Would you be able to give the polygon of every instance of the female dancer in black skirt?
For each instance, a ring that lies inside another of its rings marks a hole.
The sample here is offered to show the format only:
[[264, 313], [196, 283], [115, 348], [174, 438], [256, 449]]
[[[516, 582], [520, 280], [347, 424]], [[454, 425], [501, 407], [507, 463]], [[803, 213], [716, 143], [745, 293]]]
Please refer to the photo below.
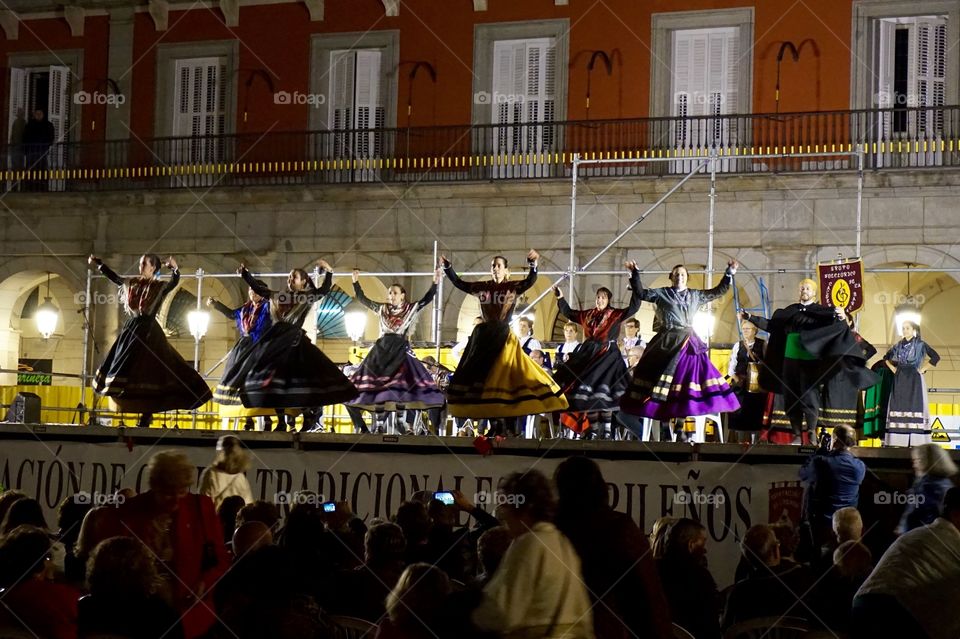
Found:
[[158, 279], [161, 262], [158, 256], [146, 253], [139, 259], [139, 276], [125, 279], [121, 277], [94, 255], [89, 255], [88, 264], [95, 265], [101, 273], [120, 288], [120, 296], [125, 311], [130, 316], [94, 377], [94, 389], [98, 394], [112, 398], [121, 412], [142, 413], [137, 426], [148, 427], [155, 412], [179, 409], [189, 410], [199, 407], [211, 398], [211, 391], [203, 379], [170, 344], [156, 318], [165, 297], [178, 286], [180, 274], [174, 257], [169, 257], [165, 264], [173, 273], [166, 284]]
[[353, 271], [353, 283], [356, 299], [377, 314], [379, 320], [380, 336], [351, 379], [360, 394], [350, 405], [368, 411], [424, 410], [442, 407], [446, 401], [433, 378], [422, 363], [413, 355], [407, 337], [421, 311], [432, 301], [435, 295], [440, 274], [438, 269], [434, 276], [433, 284], [418, 302], [408, 303], [406, 290], [398, 284], [391, 285], [387, 292], [387, 303], [375, 302], [366, 297], [359, 283], [359, 271]]
[[754, 441], [762, 427], [769, 394], [758, 386], [758, 366], [763, 360], [766, 341], [757, 337], [757, 326], [750, 321], [741, 320], [741, 340], [734, 345], [731, 351], [728, 372], [729, 383], [733, 389], [740, 403], [740, 408], [728, 415], [728, 426], [730, 431], [736, 433], [739, 441]]
[[[206, 305], [215, 309], [237, 325], [240, 336], [234, 346], [228, 354], [221, 380], [214, 392], [214, 401], [225, 406], [241, 406], [241, 393], [245, 372], [243, 364], [250, 352], [272, 323], [269, 310], [269, 299], [259, 296], [251, 286], [248, 290], [248, 301], [236, 309], [232, 309], [212, 297], [207, 298]], [[246, 430], [253, 430], [252, 416], [247, 416], [246, 421]], [[266, 284], [260, 280], [256, 281], [261, 287], [266, 288]]]
[[931, 431], [926, 386], [923, 375], [931, 367], [936, 366], [940, 359], [939, 354], [921, 338], [919, 326], [911, 321], [904, 321], [902, 325], [902, 339], [890, 348], [884, 356], [885, 363], [894, 375], [887, 406], [886, 444], [893, 446], [916, 446], [931, 442]]
[[620, 398], [626, 390], [629, 381], [626, 365], [618, 347], [617, 340], [621, 323], [635, 314], [641, 305], [639, 272], [635, 261], [629, 261], [624, 264], [630, 276], [631, 296], [629, 306], [625, 308], [614, 308], [609, 305], [613, 294], [609, 289], [602, 287], [597, 291], [595, 308], [587, 310], [573, 310], [564, 298], [560, 288], [554, 287], [560, 315], [583, 326], [584, 341], [568, 360], [556, 369], [554, 379], [561, 387], [573, 411], [586, 413], [591, 424], [596, 424], [595, 436], [602, 439], [609, 437], [613, 411], [619, 408]]
[[531, 249], [527, 256], [529, 274], [523, 281], [510, 281], [508, 263], [504, 256], [495, 256], [491, 263], [492, 281], [463, 282], [445, 256], [441, 256], [441, 266], [455, 287], [479, 298], [483, 322], [475, 327], [448, 388], [447, 400], [450, 414], [455, 417], [484, 418], [518, 417], [564, 410], [568, 405], [557, 384], [523, 352], [509, 325], [518, 296], [536, 282], [538, 253]]
[[327, 273], [322, 285], [318, 290], [304, 269], [292, 269], [287, 280], [287, 290], [277, 293], [262, 285], [242, 264], [237, 271], [247, 284], [259, 295], [270, 300], [270, 313], [273, 323], [245, 360], [243, 389], [241, 395], [243, 405], [249, 408], [276, 408], [280, 419], [277, 429], [284, 430], [286, 425], [282, 408], [310, 408], [346, 402], [357, 396], [357, 390], [334, 363], [327, 358], [308, 338], [301, 326], [311, 306], [329, 292], [332, 286], [332, 267], [322, 258], [316, 264]]

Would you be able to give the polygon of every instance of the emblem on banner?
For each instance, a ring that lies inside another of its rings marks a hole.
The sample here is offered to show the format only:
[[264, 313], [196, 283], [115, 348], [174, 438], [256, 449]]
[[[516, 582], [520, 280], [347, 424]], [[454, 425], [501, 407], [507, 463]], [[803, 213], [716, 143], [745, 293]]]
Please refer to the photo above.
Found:
[[828, 306], [843, 308], [848, 315], [860, 310], [863, 305], [863, 290], [862, 286], [863, 276], [862, 260], [858, 258], [849, 260], [841, 260], [817, 264], [821, 296], [821, 303]]

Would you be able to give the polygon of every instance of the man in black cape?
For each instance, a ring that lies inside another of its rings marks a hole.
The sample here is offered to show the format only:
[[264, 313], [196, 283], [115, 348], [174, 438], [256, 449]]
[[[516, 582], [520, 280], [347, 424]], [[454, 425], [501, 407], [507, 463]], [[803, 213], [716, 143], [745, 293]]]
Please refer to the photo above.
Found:
[[759, 384], [767, 391], [783, 395], [785, 413], [790, 421], [794, 436], [793, 445], [801, 444], [804, 419], [809, 433], [810, 442], [814, 441], [820, 410], [820, 387], [835, 375], [854, 371], [852, 384], [853, 392], [872, 383], [867, 379], [860, 379], [861, 375], [873, 375], [865, 366], [864, 351], [859, 345], [845, 321], [842, 309], [825, 306], [814, 302], [817, 284], [813, 280], [803, 279], [799, 286], [799, 302], [775, 311], [770, 319], [741, 312], [741, 318], [749, 321], [769, 333], [769, 341], [764, 358], [759, 367]]

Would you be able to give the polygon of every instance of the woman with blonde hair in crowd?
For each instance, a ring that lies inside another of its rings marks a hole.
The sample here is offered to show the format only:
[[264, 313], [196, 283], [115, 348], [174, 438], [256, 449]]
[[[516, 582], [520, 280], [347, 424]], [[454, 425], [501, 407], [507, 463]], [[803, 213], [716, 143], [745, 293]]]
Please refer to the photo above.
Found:
[[208, 496], [213, 500], [215, 508], [219, 508], [224, 499], [234, 495], [242, 497], [245, 503], [253, 503], [254, 500], [248, 479], [245, 474], [249, 466], [249, 455], [244, 448], [240, 439], [231, 435], [221, 437], [218, 441], [216, 457], [212, 465], [206, 468], [200, 476], [200, 494]]
[[907, 499], [907, 505], [896, 531], [902, 533], [932, 523], [940, 514], [946, 492], [954, 485], [952, 478], [957, 474], [958, 468], [945, 450], [936, 444], [928, 443], [912, 448], [911, 453], [913, 467], [916, 478], [910, 490], [915, 499]]
[[660, 559], [664, 557], [666, 539], [670, 526], [678, 520], [676, 517], [664, 516], [656, 520], [653, 525], [650, 535], [650, 542], [652, 554], [654, 559]]

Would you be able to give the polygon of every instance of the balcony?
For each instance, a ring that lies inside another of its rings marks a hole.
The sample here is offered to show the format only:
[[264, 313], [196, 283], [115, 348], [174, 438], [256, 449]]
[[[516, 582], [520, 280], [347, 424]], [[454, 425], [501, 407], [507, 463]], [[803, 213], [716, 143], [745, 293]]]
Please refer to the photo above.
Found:
[[584, 159], [661, 159], [656, 162], [591, 165], [582, 169], [581, 176], [620, 177], [660, 177], [689, 172], [697, 165], [691, 158], [717, 154], [716, 172], [731, 174], [751, 174], [856, 170], [856, 156], [836, 154], [854, 152], [862, 144], [865, 170], [960, 167], [960, 105], [934, 108], [906, 108], [679, 118], [546, 122], [523, 124], [293, 132], [55, 144], [49, 150], [9, 145], [0, 149], [0, 173], [11, 191], [93, 191], [275, 185], [306, 185], [372, 183], [417, 183], [570, 178], [573, 153]]

